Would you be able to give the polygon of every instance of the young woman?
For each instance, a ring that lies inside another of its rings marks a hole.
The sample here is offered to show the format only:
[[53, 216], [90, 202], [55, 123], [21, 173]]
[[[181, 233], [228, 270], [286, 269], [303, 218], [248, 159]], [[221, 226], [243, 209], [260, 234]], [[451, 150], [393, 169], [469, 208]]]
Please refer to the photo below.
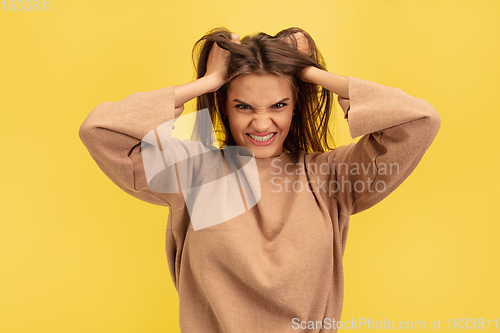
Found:
[[[183, 332], [335, 332], [343, 304], [343, 258], [350, 216], [375, 205], [401, 184], [415, 168], [434, 139], [440, 126], [440, 117], [432, 105], [401, 90], [350, 76], [346, 77], [328, 72], [312, 37], [300, 28], [286, 29], [273, 36], [263, 33], [247, 36], [241, 40], [225, 28], [216, 28], [198, 40], [197, 80], [182, 85], [135, 93], [117, 102], [104, 102], [95, 107], [82, 124], [78, 134], [100, 168], [115, 184], [134, 197], [150, 203], [169, 207], [166, 241], [169, 269], [180, 299], [180, 327]], [[183, 113], [183, 104], [196, 97], [198, 109], [209, 113], [210, 124], [203, 123], [202, 111], [197, 114], [194, 141], [174, 139], [170, 136], [174, 121]], [[332, 114], [333, 94], [336, 94], [353, 139], [362, 136], [357, 142], [332, 149], [329, 145], [329, 121]], [[207, 128], [212, 128], [223, 150], [214, 149], [212, 133]], [[230, 166], [243, 156], [252, 156], [236, 167]], [[150, 165], [156, 160], [165, 163], [163, 169]], [[237, 153], [231, 156], [229, 147], [238, 147]], [[221, 155], [222, 164], [212, 163]], [[237, 191], [230, 190], [235, 183]]]

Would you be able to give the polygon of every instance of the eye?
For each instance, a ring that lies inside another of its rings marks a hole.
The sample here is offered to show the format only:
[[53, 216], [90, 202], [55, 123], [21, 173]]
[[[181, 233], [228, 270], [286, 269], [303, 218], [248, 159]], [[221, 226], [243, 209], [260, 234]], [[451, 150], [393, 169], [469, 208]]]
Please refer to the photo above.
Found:
[[280, 109], [286, 106], [288, 104], [284, 103], [278, 103], [272, 106], [274, 108]]
[[235, 105], [235, 108], [244, 110], [248, 110], [250, 107], [248, 105], [242, 104], [239, 104]]

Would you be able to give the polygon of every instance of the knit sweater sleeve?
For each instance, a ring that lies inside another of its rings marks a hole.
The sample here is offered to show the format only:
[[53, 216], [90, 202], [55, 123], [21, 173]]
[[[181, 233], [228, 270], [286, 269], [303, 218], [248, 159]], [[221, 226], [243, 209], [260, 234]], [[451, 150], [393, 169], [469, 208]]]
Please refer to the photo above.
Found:
[[164, 128], [163, 134], [169, 134], [173, 126], [175, 111], [175, 86], [171, 86], [151, 91], [132, 93], [123, 99], [116, 102], [104, 102], [97, 105], [89, 114], [81, 125], [79, 131], [79, 137], [98, 166], [110, 180], [127, 193], [141, 200], [156, 205], [171, 207], [171, 202], [180, 194], [175, 165], [173, 164], [161, 174], [163, 185], [168, 184], [169, 190], [151, 189], [153, 175], [146, 176], [147, 163], [142, 159], [147, 158], [151, 160], [160, 156], [158, 141], [154, 137], [159, 134], [158, 128]]
[[347, 121], [352, 139], [362, 136], [357, 142], [338, 147], [329, 152], [309, 154], [308, 162], [315, 164], [327, 164], [329, 172], [320, 172], [323, 168], [308, 169], [323, 185], [323, 196], [336, 199], [339, 205], [352, 215], [374, 206], [397, 188], [414, 170], [433, 141], [440, 127], [440, 116], [434, 107], [424, 99], [413, 97], [400, 89], [383, 85], [354, 77], [349, 77], [349, 104], [343, 106], [344, 117]]

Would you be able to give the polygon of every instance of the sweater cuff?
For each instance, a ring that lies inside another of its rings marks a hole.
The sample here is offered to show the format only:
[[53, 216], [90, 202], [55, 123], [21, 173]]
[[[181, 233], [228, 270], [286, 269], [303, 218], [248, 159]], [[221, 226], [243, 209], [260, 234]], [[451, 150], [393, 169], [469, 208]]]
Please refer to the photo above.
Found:
[[353, 77], [349, 77], [349, 94], [350, 106], [348, 124], [351, 136], [353, 139], [359, 136], [376, 132], [417, 119], [424, 117], [433, 116], [436, 111], [431, 104], [420, 98], [413, 97], [399, 88], [385, 86], [377, 83]]
[[145, 105], [145, 109], [150, 108], [154, 111], [152, 119], [150, 119], [151, 125], [143, 128], [150, 130], [142, 136], [142, 141], [152, 145], [158, 148], [158, 142], [155, 133], [155, 129], [171, 133], [175, 119], [175, 86], [168, 86], [170, 87], [161, 88], [147, 93], [149, 98], [145, 102], [150, 104], [149, 106]]

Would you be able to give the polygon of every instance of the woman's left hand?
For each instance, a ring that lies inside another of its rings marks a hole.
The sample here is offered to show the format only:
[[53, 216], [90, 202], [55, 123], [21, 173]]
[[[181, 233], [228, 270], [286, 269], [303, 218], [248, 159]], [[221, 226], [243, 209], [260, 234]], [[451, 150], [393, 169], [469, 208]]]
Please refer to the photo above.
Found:
[[312, 79], [314, 75], [314, 71], [319, 70], [313, 66], [309, 66], [305, 68], [298, 74], [299, 79], [305, 82], [311, 83], [315, 83], [312, 80]]
[[[297, 32], [293, 34], [293, 36], [297, 43], [297, 50], [301, 53], [309, 57], [312, 55], [312, 51], [308, 42], [308, 40], [305, 35], [301, 32]], [[291, 37], [287, 37], [286, 41], [289, 45], [293, 45], [292, 40], [291, 42]]]

